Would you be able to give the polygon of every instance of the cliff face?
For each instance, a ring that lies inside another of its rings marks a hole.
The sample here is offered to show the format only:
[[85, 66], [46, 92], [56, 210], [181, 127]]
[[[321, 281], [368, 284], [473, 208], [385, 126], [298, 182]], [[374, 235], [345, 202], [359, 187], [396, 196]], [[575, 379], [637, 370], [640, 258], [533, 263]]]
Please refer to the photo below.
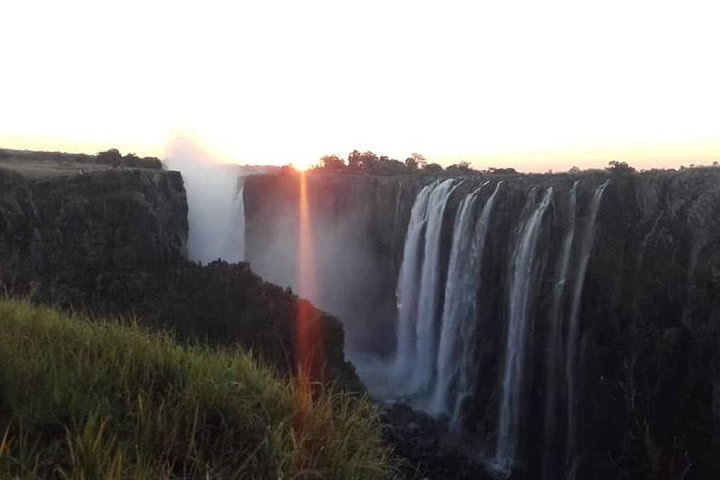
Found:
[[44, 298], [54, 303], [69, 304], [85, 301], [85, 296], [102, 292], [104, 275], [110, 271], [161, 270], [183, 258], [187, 233], [187, 207], [182, 179], [179, 173], [156, 170], [111, 170], [91, 172], [82, 175], [62, 176], [33, 179], [0, 168], [0, 281], [7, 285], [26, 283], [42, 279]]
[[[412, 176], [396, 177], [311, 174], [306, 176], [315, 284], [310, 299], [342, 320], [348, 333], [348, 349], [389, 352], [394, 344], [392, 327], [395, 316], [395, 286], [409, 214], [418, 189], [431, 179]], [[245, 179], [246, 257], [254, 270], [274, 284], [298, 286], [297, 251], [299, 228], [300, 188], [299, 177], [294, 175], [254, 175]]]
[[[180, 173], [155, 169], [128, 169], [82, 164], [83, 172], [68, 157], [58, 164], [29, 156], [0, 169], [0, 287], [12, 293], [30, 295], [36, 300], [98, 315], [136, 315], [143, 324], [172, 330], [181, 339], [194, 341], [200, 339], [223, 345], [241, 345], [254, 351], [279, 371], [289, 373], [295, 370], [298, 305], [304, 301], [281, 288], [263, 281], [245, 263], [233, 264], [217, 262], [202, 267], [186, 260], [186, 242], [188, 231], [186, 191]], [[325, 367], [317, 374], [347, 387], [358, 388], [357, 378], [351, 365], [344, 360], [344, 331], [336, 319], [311, 306], [306, 306], [308, 336], [321, 345], [315, 362]]]
[[[624, 475], [634, 478], [678, 478], [684, 473], [708, 479], [720, 472], [717, 456], [720, 446], [720, 220], [720, 169], [694, 169], [686, 171], [633, 174], [527, 175], [464, 178], [449, 195], [439, 237], [439, 302], [433, 320], [438, 343], [444, 320], [442, 315], [455, 220], [463, 198], [488, 180], [490, 184], [478, 194], [478, 202], [485, 203], [498, 181], [502, 180], [489, 222], [479, 275], [465, 298], [477, 302], [471, 353], [473, 392], [460, 406], [461, 433], [487, 458], [496, 458], [500, 434], [512, 437], [511, 469], [536, 477], [613, 478]], [[360, 350], [393, 353], [395, 346], [383, 343], [396, 329], [395, 289], [410, 212], [417, 192], [434, 179], [408, 177], [325, 176], [308, 175], [309, 204], [316, 248], [318, 304], [339, 315], [346, 325], [349, 344]], [[245, 187], [248, 260], [270, 279], [284, 266], [294, 265], [298, 201], [297, 177], [249, 177]], [[505, 373], [509, 344], [518, 349], [517, 340], [508, 341], [512, 302], [517, 302], [518, 245], [549, 186], [550, 203], [539, 219], [537, 247], [529, 252], [527, 300], [523, 299], [521, 375], [508, 381]], [[431, 391], [404, 392], [404, 398], [419, 408], [429, 408], [432, 388], [438, 381], [441, 350], [437, 344], [423, 353], [431, 357]], [[501, 426], [501, 404], [512, 385], [513, 406], [508, 426]], [[292, 274], [286, 273], [273, 281], [293, 285]], [[456, 347], [450, 365], [464, 361]], [[448, 381], [451, 398], [458, 388], [453, 379]], [[381, 370], [393, 370], [392, 361]]]

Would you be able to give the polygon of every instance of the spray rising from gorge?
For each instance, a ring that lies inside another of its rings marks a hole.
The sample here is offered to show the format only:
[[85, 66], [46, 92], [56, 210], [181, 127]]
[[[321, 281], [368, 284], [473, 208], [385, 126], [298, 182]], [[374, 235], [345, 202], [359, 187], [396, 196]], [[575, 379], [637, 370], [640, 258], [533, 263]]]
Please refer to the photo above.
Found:
[[233, 263], [245, 260], [245, 216], [243, 188], [244, 184], [244, 177], [237, 166], [219, 163], [210, 155], [188, 141], [178, 141], [170, 147], [169, 168], [179, 170], [183, 175], [188, 202], [188, 222], [189, 226], [187, 246], [189, 259], [201, 263], [208, 263], [219, 259]]

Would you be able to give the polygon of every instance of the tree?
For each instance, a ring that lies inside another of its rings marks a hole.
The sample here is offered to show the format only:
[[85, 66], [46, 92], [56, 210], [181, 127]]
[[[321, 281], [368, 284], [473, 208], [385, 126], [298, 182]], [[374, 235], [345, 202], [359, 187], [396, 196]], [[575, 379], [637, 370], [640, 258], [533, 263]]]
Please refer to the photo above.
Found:
[[631, 173], [635, 171], [635, 169], [625, 162], [622, 162], [615, 160], [609, 162], [609, 166], [607, 168], [611, 173], [618, 174], [627, 174]]
[[569, 169], [568, 173], [573, 174], [578, 174], [580, 173], [580, 169], [576, 166], [574, 166]]
[[367, 151], [362, 153], [360, 159], [360, 165], [362, 169], [367, 170], [371, 170], [376, 167], [379, 161], [378, 156], [371, 151]]
[[345, 162], [337, 155], [326, 155], [320, 158], [320, 168], [328, 170], [342, 170], [346, 168]]
[[446, 170], [461, 173], [468, 173], [472, 170], [470, 167], [470, 163], [466, 161], [462, 161], [460, 162], [446, 167]]
[[112, 148], [106, 151], [100, 152], [97, 154], [97, 158], [98, 162], [118, 166], [122, 163], [122, 156], [117, 148]]
[[428, 163], [430, 164], [426, 164], [422, 167], [424, 172], [433, 174], [442, 172], [444, 168], [440, 165], [436, 163]]
[[379, 160], [378, 156], [371, 151], [361, 152], [355, 149], [348, 155], [348, 167], [353, 170], [371, 170], [377, 166]]
[[384, 155], [379, 157], [377, 164], [373, 171], [378, 173], [385, 174], [402, 174], [407, 172], [408, 168], [404, 163], [399, 161], [395, 159], [392, 159]]
[[359, 151], [355, 149], [348, 156], [348, 167], [353, 170], [359, 170], [361, 167], [361, 159], [362, 155]]
[[423, 168], [427, 163], [427, 161], [423, 155], [419, 153], [415, 152], [410, 155], [409, 157], [405, 159], [405, 164], [408, 168], [413, 169]]

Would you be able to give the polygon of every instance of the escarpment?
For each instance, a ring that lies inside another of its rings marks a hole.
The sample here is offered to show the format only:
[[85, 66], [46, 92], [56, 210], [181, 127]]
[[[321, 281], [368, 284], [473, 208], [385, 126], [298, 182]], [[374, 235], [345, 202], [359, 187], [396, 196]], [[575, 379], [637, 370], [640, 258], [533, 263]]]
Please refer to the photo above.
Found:
[[77, 175], [32, 179], [1, 169], [2, 194], [0, 202], [1, 226], [0, 260], [4, 267], [0, 274], [5, 285], [38, 281], [49, 287], [41, 293], [54, 303], [75, 303], [91, 292], [102, 289], [104, 275], [109, 271], [161, 270], [183, 258], [187, 233], [187, 207], [182, 179], [179, 173], [156, 170], [106, 170]]
[[[217, 345], [239, 345], [252, 350], [280, 372], [292, 372], [296, 367], [297, 314], [300, 304], [308, 304], [288, 290], [266, 282], [250, 270], [247, 263], [230, 264], [220, 261], [201, 266], [187, 260], [188, 208], [183, 178], [179, 172], [140, 168], [121, 168], [91, 164], [82, 169], [35, 160], [27, 155], [15, 164], [0, 165], [0, 286], [11, 295], [29, 296], [35, 300], [101, 316], [133, 316], [144, 324], [173, 331], [179, 338], [193, 342], [205, 340]], [[335, 318], [309, 304], [302, 307], [307, 316], [304, 334], [318, 342], [316, 362], [318, 375], [348, 388], [358, 388], [357, 378], [351, 365], [344, 360], [344, 329]]]
[[[376, 397], [403, 401], [446, 421], [485, 462], [488, 469], [531, 478], [711, 478], [720, 474], [720, 374], [720, 169], [698, 168], [680, 171], [608, 172], [550, 175], [497, 175], [450, 177], [307, 174], [307, 195], [313, 228], [319, 292], [314, 300], [345, 321], [349, 346], [362, 378]], [[287, 285], [284, 266], [295, 264], [299, 197], [297, 176], [249, 176], [245, 185], [248, 261], [266, 276]]]
[[[243, 214], [245, 262], [198, 264], [187, 261], [184, 248], [188, 237], [187, 201], [181, 175], [156, 169], [118, 169], [109, 167], [59, 175], [30, 175], [0, 168], [0, 281], [7, 290], [32, 294], [38, 300], [107, 315], [133, 313], [152, 326], [172, 329], [182, 338], [242, 345], [255, 350], [283, 372], [296, 366], [298, 298], [288, 287], [298, 290], [301, 232], [311, 258], [304, 273], [313, 283], [312, 301], [330, 314], [308, 306], [310, 335], [324, 357], [327, 377], [346, 385], [357, 385], [354, 369], [344, 358], [345, 347], [374, 398], [402, 402], [427, 414], [416, 414], [400, 405], [384, 408], [391, 428], [387, 436], [411, 459], [433, 461], [433, 452], [454, 452], [427, 471], [476, 477], [479, 467], [513, 478], [714, 478], [720, 475], [720, 193], [719, 168], [643, 172], [605, 171], [550, 175], [375, 175], [312, 172], [305, 174], [249, 175], [241, 183], [240, 197], [231, 197]], [[452, 457], [460, 450], [467, 461], [454, 472]]]

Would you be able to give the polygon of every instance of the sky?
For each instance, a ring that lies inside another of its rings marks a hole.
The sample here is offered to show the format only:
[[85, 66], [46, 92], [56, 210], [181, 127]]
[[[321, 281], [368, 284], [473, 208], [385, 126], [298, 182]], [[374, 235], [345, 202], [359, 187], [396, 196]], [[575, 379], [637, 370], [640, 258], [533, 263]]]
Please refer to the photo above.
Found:
[[325, 153], [344, 155], [355, 148], [402, 159], [414, 151], [442, 164], [468, 161], [478, 168], [510, 166], [527, 172], [605, 166], [609, 160], [625, 160], [639, 168], [705, 164], [720, 160], [720, 27], [720, 1], [526, 1], [275, 1], [58, 1], [7, 0], [0, 7], [0, 147], [92, 152], [114, 147], [141, 155], [167, 156], [178, 139], [191, 139], [221, 161], [252, 164], [312, 163]]

